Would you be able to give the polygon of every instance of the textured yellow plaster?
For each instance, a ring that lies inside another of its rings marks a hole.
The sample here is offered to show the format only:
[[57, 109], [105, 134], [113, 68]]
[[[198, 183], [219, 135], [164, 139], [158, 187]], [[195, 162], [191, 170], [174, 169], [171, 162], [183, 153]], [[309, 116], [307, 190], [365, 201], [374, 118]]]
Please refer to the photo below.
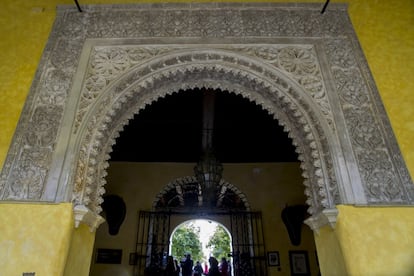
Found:
[[410, 0], [402, 1], [370, 0], [368, 1], [350, 1], [349, 10], [350, 16], [367, 59], [394, 130], [408, 167], [412, 176], [414, 172], [414, 132], [414, 83], [412, 79], [414, 72], [414, 21], [414, 1]]
[[90, 266], [91, 262], [90, 261], [92, 257], [94, 241], [95, 241], [95, 232], [90, 231], [89, 227], [84, 224], [80, 224], [78, 228], [73, 229], [71, 243], [67, 260], [65, 267], [64, 276], [74, 276], [89, 275]]
[[325, 226], [320, 229], [314, 234], [320, 268], [321, 275], [339, 276], [348, 275], [344, 261], [342, 250], [341, 248], [335, 232], [330, 226]]
[[0, 203], [0, 275], [21, 275], [25, 272], [35, 272], [37, 276], [41, 276], [62, 275], [68, 252], [70, 239], [73, 227], [72, 204], [67, 203], [61, 204], [24, 204]]
[[342, 249], [349, 275], [358, 276], [393, 276], [414, 275], [414, 237], [414, 207], [367, 207], [337, 206], [339, 213], [335, 231]]

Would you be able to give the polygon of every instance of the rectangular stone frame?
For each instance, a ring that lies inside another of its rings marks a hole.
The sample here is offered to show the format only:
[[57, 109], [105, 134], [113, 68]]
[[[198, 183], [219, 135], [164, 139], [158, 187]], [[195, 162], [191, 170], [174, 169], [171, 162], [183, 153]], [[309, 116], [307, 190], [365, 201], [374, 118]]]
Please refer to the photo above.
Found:
[[230, 3], [180, 3], [174, 4], [94, 5], [83, 7], [83, 13], [79, 13], [74, 7], [59, 6], [55, 22], [28, 96], [0, 177], [0, 200], [70, 202], [71, 186], [61, 174], [62, 169], [53, 165], [65, 158], [67, 148], [61, 148], [59, 141], [73, 119], [65, 117], [65, 112], [75, 114], [72, 104], [80, 100], [70, 92], [80, 83], [72, 82], [82, 66], [87, 66], [87, 60], [81, 58], [85, 53], [85, 45], [94, 41], [108, 41], [107, 46], [126, 41], [135, 40], [146, 45], [207, 44], [249, 45], [254, 44], [262, 45], [268, 43], [276, 45], [283, 43], [303, 45], [315, 40], [316, 49], [326, 86], [338, 95], [328, 95], [330, 108], [342, 110], [344, 122], [332, 119], [336, 129], [346, 135], [350, 146], [343, 151], [356, 159], [355, 165], [359, 172], [367, 201], [361, 200], [359, 204], [412, 204], [414, 200], [413, 186], [376, 87], [346, 11], [346, 5], [332, 3], [324, 14], [320, 14], [321, 4]]

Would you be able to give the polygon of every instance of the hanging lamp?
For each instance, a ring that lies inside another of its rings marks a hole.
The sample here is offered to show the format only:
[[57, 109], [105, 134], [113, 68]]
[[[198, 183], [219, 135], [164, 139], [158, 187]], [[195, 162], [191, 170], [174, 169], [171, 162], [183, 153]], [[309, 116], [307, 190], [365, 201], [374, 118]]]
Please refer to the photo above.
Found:
[[217, 192], [220, 181], [222, 177], [223, 167], [221, 163], [217, 159], [214, 152], [213, 145], [214, 115], [215, 93], [206, 89], [203, 93], [203, 118], [202, 141], [202, 154], [200, 160], [194, 168], [194, 173], [200, 186], [201, 201], [200, 204], [205, 207], [214, 207], [217, 200]]

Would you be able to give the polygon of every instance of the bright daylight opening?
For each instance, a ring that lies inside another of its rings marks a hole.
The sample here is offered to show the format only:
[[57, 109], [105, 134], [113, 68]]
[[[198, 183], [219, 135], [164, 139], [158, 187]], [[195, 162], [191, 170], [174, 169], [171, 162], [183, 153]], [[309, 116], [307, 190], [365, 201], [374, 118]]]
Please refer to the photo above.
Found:
[[[198, 219], [185, 222], [176, 227], [171, 236], [170, 241], [170, 254], [175, 263], [174, 268], [180, 270], [179, 275], [185, 276], [190, 275], [207, 275], [211, 269], [220, 271], [220, 275], [232, 275], [231, 244], [231, 236], [228, 230], [222, 225], [211, 220], [202, 219]], [[212, 271], [209, 275], [215, 275]]]

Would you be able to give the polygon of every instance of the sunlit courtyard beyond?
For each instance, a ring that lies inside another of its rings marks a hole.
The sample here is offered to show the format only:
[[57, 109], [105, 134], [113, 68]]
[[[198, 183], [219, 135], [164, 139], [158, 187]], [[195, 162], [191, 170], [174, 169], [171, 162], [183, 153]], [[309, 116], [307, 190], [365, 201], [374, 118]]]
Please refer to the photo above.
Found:
[[[231, 255], [231, 238], [227, 230], [222, 225], [210, 220], [199, 219], [185, 222], [176, 228], [171, 237], [170, 259], [174, 260], [175, 270], [179, 269], [180, 273], [175, 275], [180, 275], [185, 276], [190, 275], [214, 275], [212, 269], [218, 269], [221, 273], [224, 269], [231, 276], [231, 261], [229, 256]], [[186, 273], [186, 266], [192, 266], [191, 274], [188, 270]], [[222, 273], [219, 275], [226, 275]]]

